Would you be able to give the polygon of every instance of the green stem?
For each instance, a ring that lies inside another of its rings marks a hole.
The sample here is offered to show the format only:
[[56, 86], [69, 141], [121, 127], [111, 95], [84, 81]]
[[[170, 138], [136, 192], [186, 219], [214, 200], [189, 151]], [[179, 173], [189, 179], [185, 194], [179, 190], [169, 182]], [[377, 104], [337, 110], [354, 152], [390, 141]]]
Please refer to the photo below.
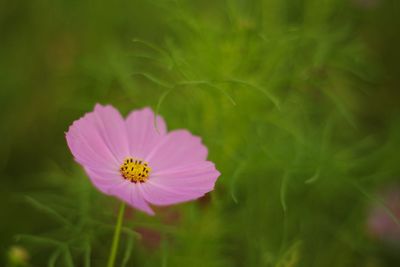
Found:
[[110, 255], [108, 261], [107, 267], [114, 267], [114, 265], [118, 248], [119, 241], [121, 229], [122, 227], [123, 218], [125, 207], [125, 203], [123, 202], [121, 202], [119, 209], [118, 216], [115, 228], [112, 244], [110, 251]]

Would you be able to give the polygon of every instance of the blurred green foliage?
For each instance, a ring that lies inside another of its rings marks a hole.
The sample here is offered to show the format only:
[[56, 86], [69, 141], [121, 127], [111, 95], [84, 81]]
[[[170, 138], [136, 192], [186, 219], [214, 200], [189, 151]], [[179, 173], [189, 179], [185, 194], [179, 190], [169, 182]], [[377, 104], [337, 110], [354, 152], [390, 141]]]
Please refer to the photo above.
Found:
[[1, 195], [0, 250], [5, 263], [14, 244], [25, 248], [30, 258], [26, 266], [105, 266], [116, 213], [117, 201], [96, 191], [72, 158], [64, 140], [64, 133], [73, 121], [92, 109], [95, 103], [111, 103], [125, 114], [136, 107], [151, 106], [165, 117], [170, 129], [186, 128], [202, 137], [209, 150], [209, 158], [215, 162], [222, 175], [214, 192], [200, 201], [159, 209], [154, 218], [130, 210], [124, 224], [122, 243], [118, 261], [119, 266], [356, 266], [375, 267], [400, 265], [398, 250], [371, 237], [365, 226], [371, 202], [377, 202], [376, 192], [383, 186], [400, 180], [399, 151], [400, 147], [399, 100], [400, 69], [399, 2], [395, 0], [275, 0], [246, 1], [242, 0], [210, 1], [167, 0], [149, 1], [39, 1], [0, 1], [0, 132], [2, 137], [0, 151]]

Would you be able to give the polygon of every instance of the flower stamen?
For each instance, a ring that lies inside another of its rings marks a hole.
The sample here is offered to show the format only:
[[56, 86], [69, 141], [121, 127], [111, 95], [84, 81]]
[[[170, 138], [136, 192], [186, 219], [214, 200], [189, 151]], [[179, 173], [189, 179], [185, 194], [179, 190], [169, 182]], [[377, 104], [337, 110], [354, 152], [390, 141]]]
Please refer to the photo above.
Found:
[[151, 171], [151, 169], [148, 165], [148, 163], [143, 161], [144, 160], [135, 159], [130, 157], [125, 159], [123, 164], [120, 167], [120, 172], [123, 178], [130, 181], [131, 182], [136, 183], [138, 182], [143, 183], [147, 181]]

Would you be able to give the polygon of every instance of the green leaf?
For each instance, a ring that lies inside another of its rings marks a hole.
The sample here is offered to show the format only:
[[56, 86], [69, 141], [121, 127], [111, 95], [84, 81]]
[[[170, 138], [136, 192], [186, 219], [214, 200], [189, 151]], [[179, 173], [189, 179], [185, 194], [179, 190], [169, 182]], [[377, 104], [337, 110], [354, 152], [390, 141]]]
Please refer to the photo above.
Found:
[[302, 241], [298, 241], [293, 244], [289, 248], [283, 255], [275, 266], [278, 267], [293, 267], [297, 266], [300, 258], [301, 242]]
[[31, 205], [38, 210], [48, 215], [64, 225], [71, 226], [71, 223], [60, 214], [50, 207], [44, 204], [29, 196], [25, 196], [25, 200]]
[[123, 258], [122, 265], [120, 266], [125, 267], [128, 263], [130, 258], [133, 250], [134, 237], [131, 235], [129, 236], [128, 237], [127, 242], [124, 255]]

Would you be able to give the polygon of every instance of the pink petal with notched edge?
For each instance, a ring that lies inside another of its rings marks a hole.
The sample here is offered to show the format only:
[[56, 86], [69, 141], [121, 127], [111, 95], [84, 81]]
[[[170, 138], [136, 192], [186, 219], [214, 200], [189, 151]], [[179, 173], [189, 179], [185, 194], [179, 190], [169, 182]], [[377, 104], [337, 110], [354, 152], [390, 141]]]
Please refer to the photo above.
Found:
[[125, 158], [128, 154], [128, 144], [125, 121], [116, 109], [110, 106], [102, 106], [97, 104], [93, 112], [88, 113], [82, 118], [74, 122], [70, 127], [66, 135], [67, 142], [72, 153], [77, 162], [84, 166], [85, 170], [95, 187], [104, 193], [109, 194], [109, 187], [124, 181], [119, 173], [119, 168], [122, 161], [121, 158]]
[[129, 145], [130, 155], [140, 159], [144, 159], [145, 157], [160, 140], [165, 136], [166, 132], [166, 124], [161, 116], [157, 116], [155, 121], [155, 115], [151, 109], [146, 107], [140, 110], [134, 111], [129, 114], [126, 120], [126, 126], [129, 139]]
[[106, 144], [101, 136], [97, 127], [94, 121], [94, 117], [93, 113], [88, 113], [82, 118], [73, 123], [66, 134], [67, 143], [76, 161], [85, 166], [89, 166], [93, 168], [108, 168], [117, 165], [117, 161]]
[[149, 215], [153, 215], [154, 213], [147, 203], [145, 201], [143, 197], [137, 188], [138, 185], [127, 181], [123, 179], [119, 173], [103, 173], [92, 170], [85, 168], [86, 172], [97, 189], [104, 193], [108, 195], [112, 195], [122, 200], [132, 206], [149, 214]]
[[152, 210], [148, 204], [144, 199], [141, 193], [138, 188], [138, 184], [134, 184], [128, 181], [124, 181], [124, 183], [114, 187], [112, 187], [110, 192], [111, 194], [116, 196], [135, 208], [145, 212], [150, 215], [154, 215], [154, 211]]
[[120, 184], [126, 180], [121, 179], [121, 175], [118, 173], [112, 173], [104, 172], [97, 170], [93, 170], [87, 167], [84, 167], [85, 171], [94, 185], [101, 191], [106, 194], [110, 195], [110, 189]]
[[204, 160], [203, 162], [193, 163], [183, 167], [167, 170], [155, 174], [145, 183], [141, 184], [139, 188], [142, 192], [145, 199], [149, 202], [156, 205], [168, 205], [196, 199], [203, 196], [206, 193], [214, 189], [216, 180], [220, 174], [215, 168], [213, 163]]
[[184, 165], [198, 161], [205, 161], [208, 153], [207, 148], [201, 143], [201, 139], [198, 137], [193, 135], [186, 130], [176, 130], [167, 134], [153, 149], [150, 154], [145, 157], [145, 161], [151, 162], [151, 167], [154, 172]]
[[[175, 168], [173, 168], [154, 173], [152, 176], [152, 182], [176, 188], [186, 191], [192, 191], [197, 192], [198, 190], [205, 191], [213, 189], [216, 179], [220, 174], [215, 168], [215, 166], [212, 162], [208, 161], [202, 161]], [[199, 176], [207, 176], [206, 178], [202, 178]]]
[[129, 146], [127, 134], [126, 125], [124, 120], [119, 111], [110, 105], [104, 106], [97, 104], [93, 113], [96, 117], [99, 129], [103, 139], [110, 149], [118, 161], [118, 162], [122, 162], [125, 157], [129, 154]]

